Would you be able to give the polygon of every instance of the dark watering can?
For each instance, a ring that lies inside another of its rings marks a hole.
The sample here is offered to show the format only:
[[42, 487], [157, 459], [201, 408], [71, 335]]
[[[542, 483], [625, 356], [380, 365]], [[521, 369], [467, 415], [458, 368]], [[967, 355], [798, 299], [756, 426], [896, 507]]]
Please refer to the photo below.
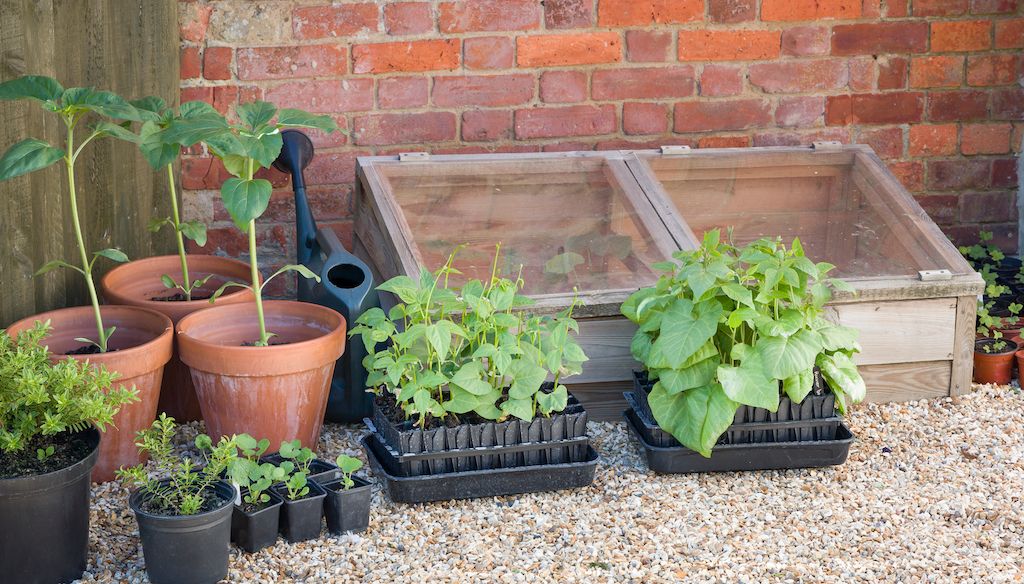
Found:
[[[372, 274], [367, 264], [344, 248], [334, 231], [330, 229], [317, 229], [306, 195], [303, 172], [313, 158], [314, 150], [311, 140], [303, 133], [296, 130], [282, 131], [283, 147], [273, 166], [279, 170], [292, 175], [296, 212], [296, 250], [297, 262], [304, 265], [321, 278], [319, 284], [315, 280], [298, 277], [298, 299], [331, 308], [343, 314], [350, 329], [358, 317], [368, 308], [380, 306]], [[361, 338], [351, 338], [335, 368], [325, 418], [332, 422], [357, 422], [370, 415], [372, 394], [366, 393], [366, 372], [361, 362], [367, 353]]]

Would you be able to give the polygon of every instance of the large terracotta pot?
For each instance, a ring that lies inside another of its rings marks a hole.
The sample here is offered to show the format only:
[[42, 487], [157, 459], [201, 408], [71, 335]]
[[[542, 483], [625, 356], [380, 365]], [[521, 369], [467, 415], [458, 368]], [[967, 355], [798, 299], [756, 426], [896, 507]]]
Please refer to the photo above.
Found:
[[[132, 261], [113, 268], [100, 281], [101, 293], [107, 303], [142, 307], [155, 310], [167, 316], [175, 324], [190, 313], [213, 306], [208, 300], [179, 301], [158, 301], [151, 298], [165, 297], [178, 290], [169, 291], [162, 282], [161, 275], [168, 274], [178, 282], [181, 278], [180, 258], [175, 254]], [[158, 410], [165, 412], [180, 422], [187, 422], [201, 419], [201, 412], [188, 368], [181, 362], [176, 349], [165, 368]], [[213, 274], [200, 291], [208, 297], [226, 281], [251, 283], [249, 264], [234, 259], [208, 255], [189, 255], [188, 262], [190, 276], [193, 281]], [[214, 302], [219, 305], [254, 301], [253, 293], [248, 289], [232, 287]]]
[[268, 301], [263, 304], [268, 331], [277, 334], [270, 341], [278, 344], [265, 347], [243, 346], [259, 338], [255, 303], [218, 306], [191, 314], [178, 322], [177, 333], [181, 359], [190, 369], [208, 432], [213, 437], [245, 433], [270, 440], [271, 449], [276, 451], [282, 441], [298, 439], [306, 446], [316, 449], [325, 412], [335, 362], [345, 350], [346, 322], [338, 312], [322, 306], [292, 301]]
[[[107, 427], [100, 443], [98, 461], [92, 472], [92, 480], [98, 482], [110, 481], [119, 467], [137, 465], [143, 460], [134, 444], [136, 432], [151, 425], [156, 416], [163, 369], [171, 357], [173, 340], [173, 326], [169, 318], [158, 312], [142, 308], [125, 306], [101, 306], [104, 327], [116, 326], [116, 330], [108, 342], [108, 351], [104, 353], [71, 356], [78, 360], [85, 360], [119, 374], [116, 384], [137, 389], [139, 401], [123, 405], [114, 419], [114, 425]], [[50, 320], [53, 328], [45, 342], [52, 354], [51, 360], [58, 361], [67, 358], [66, 353], [84, 346], [76, 337], [95, 338], [97, 334], [92, 306], [82, 306], [46, 312], [17, 321], [7, 329], [11, 336], [31, 327], [37, 321]]]

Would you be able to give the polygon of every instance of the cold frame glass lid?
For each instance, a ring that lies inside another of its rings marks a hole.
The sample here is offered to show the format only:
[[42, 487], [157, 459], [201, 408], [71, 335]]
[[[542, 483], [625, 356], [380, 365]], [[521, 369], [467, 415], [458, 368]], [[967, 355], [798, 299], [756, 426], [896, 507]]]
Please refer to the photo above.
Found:
[[919, 277], [919, 271], [947, 269], [955, 274], [966, 273], [967, 267], [944, 235], [877, 158], [861, 146], [832, 151], [813, 151], [809, 149], [720, 150], [672, 156], [649, 153], [638, 155], [638, 179], [653, 198], [667, 200], [666, 215], [683, 248], [694, 245], [707, 229], [732, 229], [733, 240], [741, 245], [762, 237], [781, 236], [786, 242], [798, 236], [812, 259], [836, 264], [835, 275], [847, 278]]
[[571, 294], [575, 286], [581, 292], [632, 289], [653, 283], [658, 277], [648, 266], [669, 257], [676, 244], [631, 176], [625, 162], [599, 155], [568, 157], [544, 156], [478, 160], [439, 157], [423, 162], [398, 162], [374, 165], [400, 209], [413, 257], [420, 266], [435, 270], [457, 246], [462, 246], [454, 264], [468, 278], [489, 278], [497, 242], [502, 244], [498, 273], [515, 278], [521, 268], [527, 294], [536, 295]]

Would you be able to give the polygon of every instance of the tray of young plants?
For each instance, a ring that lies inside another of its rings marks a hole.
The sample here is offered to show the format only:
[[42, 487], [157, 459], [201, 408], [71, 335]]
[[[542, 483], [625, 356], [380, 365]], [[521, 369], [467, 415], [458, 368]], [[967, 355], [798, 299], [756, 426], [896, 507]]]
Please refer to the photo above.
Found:
[[788, 248], [778, 239], [761, 239], [740, 248], [722, 240], [719, 230], [707, 231], [699, 249], [674, 253], [674, 261], [654, 265], [664, 273], [654, 286], [637, 291], [621, 306], [624, 315], [639, 326], [630, 349], [645, 371], [635, 374], [635, 391], [626, 396], [632, 407], [624, 413], [627, 423], [645, 450], [651, 470], [667, 473], [749, 470], [827, 466], [844, 463], [853, 437], [841, 420], [848, 404], [862, 401], [867, 391], [852, 357], [859, 349], [856, 330], [827, 321], [824, 309], [834, 289], [847, 289], [848, 285], [827, 275], [835, 266], [808, 260], [798, 238]]
[[587, 412], [569, 393], [561, 381], [579, 372], [587, 358], [573, 337], [579, 328], [572, 316], [576, 303], [557, 315], [532, 315], [525, 311], [533, 301], [518, 293], [524, 284], [520, 274], [515, 280], [498, 277], [499, 245], [489, 281], [469, 280], [461, 288], [449, 287], [449, 277], [460, 274], [453, 266], [455, 252], [434, 274], [424, 270], [418, 281], [403, 275], [387, 281], [377, 289], [394, 295], [399, 301], [387, 313], [375, 307], [362, 314], [350, 334], [361, 336], [369, 355], [363, 360], [369, 375], [367, 383], [375, 395], [372, 418], [366, 421], [372, 432], [362, 441], [372, 466], [394, 501], [412, 502], [479, 497], [579, 487], [592, 483], [597, 458], [586, 433]]

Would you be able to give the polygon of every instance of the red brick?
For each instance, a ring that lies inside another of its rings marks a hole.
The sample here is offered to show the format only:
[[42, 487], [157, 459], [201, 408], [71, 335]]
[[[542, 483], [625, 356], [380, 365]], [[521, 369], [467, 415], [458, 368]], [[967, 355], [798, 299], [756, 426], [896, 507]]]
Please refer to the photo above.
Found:
[[903, 156], [903, 130], [899, 127], [889, 127], [891, 128], [871, 129], [866, 129], [860, 132], [858, 142], [870, 146], [879, 157], [883, 159], [888, 159], [899, 158]]
[[378, 31], [379, 10], [376, 4], [371, 1], [361, 3], [352, 3], [297, 7], [292, 11], [292, 28], [294, 37], [300, 40], [351, 36], [364, 31]]
[[988, 107], [988, 94], [980, 91], [951, 91], [949, 92], [933, 92], [928, 95], [928, 101], [927, 116], [930, 121], [951, 121], [981, 119], [987, 117]]
[[737, 66], [709, 64], [704, 66], [700, 79], [700, 95], [705, 96], [726, 96], [737, 95], [742, 92], [743, 78], [743, 73], [741, 68]]
[[910, 0], [885, 0], [885, 17], [895, 18], [910, 16]]
[[233, 52], [230, 47], [208, 47], [204, 50], [203, 59], [203, 77], [208, 80], [226, 80], [231, 79], [231, 64]]
[[462, 139], [470, 142], [493, 141], [510, 139], [512, 135], [512, 112], [505, 110], [474, 110], [462, 112]]
[[913, 0], [912, 5], [912, 12], [914, 17], [958, 16], [965, 14], [968, 9], [968, 0]]
[[359, 145], [422, 144], [456, 139], [456, 118], [452, 112], [425, 112], [423, 113], [413, 113], [375, 114], [356, 117], [353, 123], [354, 142]]
[[655, 134], [662, 134], [668, 132], [669, 122], [669, 110], [667, 105], [655, 103], [627, 102], [623, 104], [623, 132], [632, 135]]
[[678, 43], [678, 58], [682, 61], [691, 61], [756, 60], [774, 59], [780, 55], [781, 35], [780, 31], [756, 30], [684, 30], [679, 32]]
[[988, 154], [1005, 154], [1010, 152], [1010, 140], [1012, 128], [1008, 122], [998, 124], [964, 124], [962, 129], [961, 144], [961, 153], [965, 155]]
[[1024, 48], [1024, 18], [1017, 19], [997, 21], [995, 25], [995, 48], [999, 49], [1018, 48]]
[[928, 56], [926, 57], [914, 57], [911, 62], [910, 69], [910, 86], [915, 88], [934, 87], [958, 87], [963, 83], [964, 61], [963, 56]]
[[212, 104], [213, 102], [213, 87], [182, 87], [180, 91], [180, 102], [185, 103], [191, 101], [200, 101]]
[[1010, 191], [995, 191], [993, 192], [968, 192], [959, 194], [960, 212], [960, 223], [984, 223], [1017, 221], [1016, 194]]
[[212, 105], [222, 114], [227, 114], [231, 107], [238, 103], [239, 95], [239, 88], [236, 86], [218, 86], [213, 88], [213, 98]]
[[1017, 161], [1014, 157], [1013, 158], [997, 159], [992, 162], [992, 186], [996, 188], [1013, 188], [1018, 186]]
[[383, 109], [396, 109], [422, 107], [427, 104], [429, 92], [428, 86], [429, 82], [428, 78], [417, 76], [401, 76], [403, 77], [382, 78], [378, 80], [378, 104]]
[[594, 71], [592, 79], [592, 99], [597, 100], [616, 100], [685, 97], [693, 95], [695, 88], [695, 74], [692, 67], [686, 65], [671, 67], [614, 69]]
[[598, 25], [603, 27], [612, 26], [644, 26], [652, 24], [675, 24], [696, 21], [702, 18], [704, 9], [702, 0], [601, 0], [598, 4]]
[[672, 42], [673, 33], [666, 31], [628, 30], [625, 36], [628, 61], [637, 62], [661, 62], [669, 60], [669, 54]]
[[955, 160], [933, 160], [928, 162], [927, 167], [928, 178], [926, 182], [927, 188], [939, 190], [960, 190], [970, 188], [988, 188], [990, 181], [990, 165], [987, 160], [975, 159], [957, 159]]
[[782, 34], [782, 54], [786, 55], [801, 56], [824, 55], [829, 52], [831, 31], [828, 27], [814, 26], [794, 26], [784, 30]]
[[992, 97], [991, 118], [998, 120], [1024, 120], [1024, 88], [1018, 88], [1001, 89], [992, 92]]
[[876, 66], [875, 59], [869, 56], [848, 58], [849, 74], [848, 87], [855, 92], [870, 92], [876, 87]]
[[643, 149], [656, 149], [663, 145], [686, 145], [692, 148], [697, 146], [697, 139], [693, 139], [670, 135], [654, 139], [638, 140], [614, 139], [598, 141], [594, 146], [596, 150], [620, 150]]
[[749, 66], [748, 75], [751, 84], [768, 93], [798, 93], [836, 89], [846, 86], [848, 81], [848, 69], [846, 60], [836, 59], [816, 60], [782, 61], [777, 62], [753, 64]]
[[206, 32], [209, 25], [210, 17], [213, 10], [212, 6], [195, 3], [186, 7], [182, 7], [179, 11], [179, 32], [180, 38], [184, 41], [199, 43], [205, 40]]
[[541, 12], [541, 4], [535, 0], [464, 0], [455, 2], [444, 2], [439, 5], [439, 28], [442, 33], [478, 32], [483, 31], [508, 31], [536, 29], [540, 26]]
[[902, 89], [907, 86], [908, 80], [909, 62], [907, 58], [901, 57], [890, 56], [878, 58], [878, 71], [877, 86], [879, 90]]
[[924, 164], [919, 161], [888, 161], [887, 163], [891, 172], [904, 186], [909, 191], [913, 192], [922, 190], [924, 187]]
[[180, 53], [180, 79], [184, 80], [200, 78], [202, 66], [199, 49], [195, 47], [182, 47]]
[[593, 0], [545, 0], [543, 4], [545, 13], [545, 25], [548, 29], [589, 28], [593, 23]]
[[923, 94], [916, 92], [896, 92], [880, 94], [864, 94], [829, 96], [826, 103], [826, 125], [867, 124], [893, 124], [919, 121], [922, 117], [924, 101]]
[[967, 79], [968, 85], [976, 86], [1009, 85], [1017, 82], [1021, 75], [1021, 66], [1024, 61], [1018, 56], [1010, 54], [994, 54], [990, 55], [983, 55], [969, 56], [967, 62]]
[[533, 98], [535, 85], [533, 76], [528, 74], [517, 74], [513, 75], [483, 75], [434, 77], [432, 96], [434, 105], [442, 107], [458, 107], [472, 105], [494, 107], [515, 105], [527, 102]]
[[385, 31], [391, 35], [413, 35], [433, 31], [434, 25], [430, 2], [400, 2], [399, 3], [389, 4], [384, 7], [384, 23]]
[[513, 39], [506, 37], [470, 37], [463, 40], [464, 66], [468, 69], [504, 69], [514, 67], [514, 48]]
[[1010, 14], [1015, 13], [1019, 10], [1020, 4], [1019, 0], [971, 0], [971, 4], [970, 9], [972, 14]]
[[346, 152], [318, 153], [306, 170], [307, 184], [312, 185], [326, 185], [347, 184], [353, 182], [355, 178], [355, 162], [357, 157], [367, 154], [366, 152], [348, 151]]
[[674, 114], [674, 132], [697, 132], [740, 130], [751, 128], [770, 126], [772, 116], [770, 104], [767, 99], [739, 99], [741, 100], [684, 102], [676, 103]]
[[849, 131], [845, 128], [822, 128], [806, 131], [770, 131], [754, 133], [752, 144], [756, 147], [771, 146], [806, 146], [818, 141], [835, 141], [843, 143], [850, 143]]
[[882, 54], [893, 53], [911, 53], [926, 52], [928, 43], [928, 24], [924, 22], [884, 22], [880, 23], [840, 25], [833, 26], [832, 42], [832, 55]]
[[958, 130], [956, 124], [942, 124], [938, 125], [911, 125], [909, 132], [909, 155], [915, 157], [946, 156], [955, 154], [957, 149]]
[[582, 71], [545, 71], [540, 78], [540, 99], [546, 103], [571, 103], [584, 101], [587, 97], [588, 82], [586, 73]]
[[708, 0], [708, 12], [709, 18], [712, 22], [725, 23], [733, 23], [751, 21], [756, 18], [757, 6], [756, 0]]
[[458, 67], [460, 50], [459, 40], [455, 39], [441, 40], [437, 39], [407, 42], [397, 42], [355, 45], [351, 48], [354, 65], [354, 73], [366, 73], [409, 72], [439, 70], [450, 70]]
[[825, 98], [821, 96], [800, 96], [796, 97], [783, 97], [779, 99], [775, 113], [775, 123], [781, 127], [804, 127], [816, 125], [822, 120], [825, 107]]
[[183, 157], [181, 163], [180, 180], [182, 189], [193, 190], [206, 190], [219, 189], [225, 180], [231, 177], [220, 161], [214, 158], [204, 157]]
[[882, 0], [863, 0], [863, 2], [861, 18], [866, 19], [877, 19], [881, 17]]
[[917, 202], [933, 221], [940, 225], [947, 225], [956, 222], [960, 215], [959, 208], [959, 197], [955, 194], [922, 194], [913, 196]]
[[365, 111], [373, 109], [373, 79], [352, 78], [351, 79], [314, 81], [290, 81], [266, 90], [266, 99], [281, 107], [292, 107], [314, 112], [334, 113], [348, 111]]
[[590, 136], [615, 133], [617, 124], [615, 105], [594, 106], [586, 105], [564, 107], [524, 109], [515, 111], [515, 135], [517, 139], [556, 138], [578, 136]]
[[750, 136], [741, 135], [743, 136], [706, 136], [699, 138], [698, 147], [703, 149], [718, 148], [742, 148], [751, 146], [751, 140]]
[[596, 32], [590, 33], [523, 36], [517, 38], [517, 62], [520, 67], [538, 67], [561, 66], [616, 62], [622, 59], [622, 48], [619, 34], [612, 32]]
[[310, 138], [313, 144], [317, 148], [331, 148], [347, 144], [348, 140], [348, 121], [344, 114], [335, 114], [330, 116], [332, 117], [341, 131], [336, 131], [329, 134], [320, 130], [308, 129], [303, 130]]
[[862, 5], [861, 0], [762, 0], [761, 9], [761, 21], [805, 21], [825, 19], [855, 19], [861, 16]]
[[241, 48], [237, 49], [236, 64], [239, 79], [253, 80], [270, 79], [280, 79], [304, 77], [338, 76], [346, 74], [347, 62], [346, 49], [337, 45], [307, 45], [309, 46]]
[[986, 20], [976, 21], [931, 22], [931, 51], [935, 52], [958, 51], [971, 51], [988, 49], [991, 45], [991, 22]]

